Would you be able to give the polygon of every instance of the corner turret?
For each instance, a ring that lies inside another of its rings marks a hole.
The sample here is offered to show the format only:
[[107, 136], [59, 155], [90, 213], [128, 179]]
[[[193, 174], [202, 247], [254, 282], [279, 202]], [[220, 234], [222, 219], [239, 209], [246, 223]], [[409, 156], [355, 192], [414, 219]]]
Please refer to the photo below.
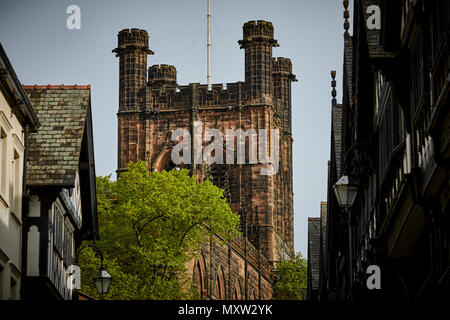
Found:
[[148, 70], [148, 85], [152, 87], [177, 87], [177, 72], [175, 66], [164, 64], [160, 65], [155, 65], [151, 66]]
[[140, 111], [140, 100], [143, 96], [142, 92], [145, 87], [146, 82], [147, 60], [147, 55], [154, 53], [148, 48], [149, 39], [147, 31], [138, 29], [124, 29], [118, 33], [118, 47], [111, 51], [117, 55], [120, 61], [119, 76], [119, 112], [126, 111]]
[[277, 40], [273, 38], [274, 31], [272, 23], [267, 21], [260, 20], [256, 21], [250, 21], [244, 24], [243, 29], [243, 39], [238, 41], [240, 45], [245, 51], [245, 80], [250, 100], [265, 101], [267, 97], [271, 97], [273, 89], [272, 86], [272, 47], [278, 46]]

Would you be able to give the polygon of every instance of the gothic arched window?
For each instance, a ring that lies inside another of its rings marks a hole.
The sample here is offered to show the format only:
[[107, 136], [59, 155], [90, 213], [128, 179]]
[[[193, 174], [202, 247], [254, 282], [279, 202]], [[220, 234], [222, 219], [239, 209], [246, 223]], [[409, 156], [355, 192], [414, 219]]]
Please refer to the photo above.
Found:
[[197, 261], [194, 266], [193, 275], [193, 280], [198, 292], [200, 300], [206, 298], [206, 285], [205, 280], [206, 280], [205, 276], [205, 272], [203, 266], [203, 261], [201, 257], [197, 260]]

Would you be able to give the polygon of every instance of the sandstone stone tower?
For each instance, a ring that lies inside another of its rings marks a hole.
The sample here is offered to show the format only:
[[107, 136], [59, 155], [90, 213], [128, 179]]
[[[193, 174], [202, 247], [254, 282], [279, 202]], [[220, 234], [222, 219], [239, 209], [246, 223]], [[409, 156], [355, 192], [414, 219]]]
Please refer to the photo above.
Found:
[[[238, 42], [245, 51], [245, 82], [227, 83], [225, 88], [223, 84], [213, 84], [210, 89], [206, 84], [193, 83], [178, 86], [175, 66], [162, 64], [149, 67], [147, 72], [147, 55], [153, 53], [149, 48], [149, 38], [146, 30], [126, 29], [119, 32], [117, 48], [113, 50], [120, 59], [118, 130], [118, 174], [124, 170], [129, 161], [146, 160], [149, 170], [171, 169], [176, 166], [171, 160], [171, 152], [175, 142], [171, 141], [171, 132], [178, 128], [186, 128], [193, 137], [195, 123], [201, 122], [201, 132], [210, 129], [217, 129], [225, 135], [227, 129], [241, 129], [246, 133], [253, 129], [279, 130], [279, 169], [275, 175], [260, 175], [260, 169], [268, 166], [259, 159], [252, 163], [248, 157], [250, 136], [245, 136], [245, 164], [230, 163], [207, 165], [203, 162], [182, 165], [200, 179], [209, 178], [219, 187], [224, 188], [233, 212], [240, 212], [243, 236], [227, 246], [206, 245], [199, 259], [192, 262], [192, 274], [202, 297], [214, 299], [269, 299], [272, 295], [272, 277], [270, 271], [278, 261], [294, 256], [293, 229], [292, 153], [291, 116], [291, 82], [296, 81], [289, 58], [272, 58], [272, 48], [278, 46], [272, 23], [259, 20], [246, 22], [243, 27], [243, 39]], [[236, 159], [236, 144], [231, 148], [223, 147], [224, 158]]]

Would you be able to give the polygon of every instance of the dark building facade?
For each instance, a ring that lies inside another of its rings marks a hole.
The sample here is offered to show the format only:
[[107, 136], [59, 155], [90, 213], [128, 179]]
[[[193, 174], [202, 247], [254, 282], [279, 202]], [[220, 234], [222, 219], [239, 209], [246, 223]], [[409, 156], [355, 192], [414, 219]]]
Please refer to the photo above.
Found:
[[319, 287], [320, 249], [321, 242], [320, 241], [321, 233], [321, 229], [320, 227], [321, 223], [320, 218], [313, 218], [309, 217], [308, 220], [308, 246], [307, 269], [307, 300], [314, 300], [318, 299]]
[[24, 269], [22, 276], [21, 299], [30, 300], [69, 300], [73, 299], [74, 288], [69, 283], [73, 274], [71, 268], [75, 261], [78, 250], [83, 240], [98, 240], [97, 209], [91, 104], [91, 86], [33, 85], [23, 87], [31, 102], [41, 124], [39, 131], [30, 134], [27, 145], [26, 190], [23, 200], [22, 264]]
[[[292, 146], [291, 123], [291, 82], [296, 81], [289, 58], [272, 58], [272, 48], [278, 46], [271, 23], [259, 20], [245, 23], [243, 27], [243, 39], [239, 41], [240, 47], [245, 50], [245, 82], [205, 85], [197, 83], [178, 86], [175, 67], [163, 64], [147, 67], [147, 55], [152, 54], [146, 30], [133, 29], [120, 31], [118, 35], [118, 46], [114, 51], [120, 60], [118, 128], [118, 174], [125, 170], [127, 162], [147, 161], [149, 170], [169, 170], [176, 166], [171, 159], [171, 151], [177, 143], [171, 140], [172, 131], [181, 128], [188, 130], [193, 137], [198, 129], [202, 135], [209, 129], [218, 129], [224, 136], [227, 129], [241, 129], [245, 132], [262, 129], [279, 129], [279, 169], [275, 175], [261, 175], [259, 170], [268, 166], [259, 160], [255, 162], [249, 161], [249, 145], [250, 135], [245, 136], [246, 149], [245, 163], [236, 164], [236, 143], [233, 138], [232, 146], [223, 146], [223, 160], [230, 156], [234, 163], [206, 165], [204, 159], [197, 163], [185, 163], [179, 166], [189, 169], [200, 181], [208, 177], [217, 185], [225, 189], [233, 212], [240, 212], [244, 236], [227, 246], [212, 246], [206, 245], [198, 261], [194, 261], [190, 269], [202, 297], [214, 299], [269, 299], [272, 295], [272, 281], [271, 270], [276, 262], [294, 255], [293, 238]], [[200, 129], [195, 127], [201, 122]]]
[[[332, 122], [326, 226], [321, 235], [327, 239], [321, 249], [319, 298], [326, 299], [405, 298], [410, 299], [448, 299], [450, 290], [450, 196], [449, 179], [450, 157], [450, 121], [449, 82], [450, 40], [449, 36], [450, 2], [446, 0], [405, 0], [401, 1], [381, 0], [354, 0], [353, 35], [348, 34], [348, 1], [344, 1], [345, 10], [344, 59], [343, 69], [342, 104], [336, 104], [335, 75], [332, 71]], [[348, 176], [358, 185], [358, 193], [352, 206], [347, 211], [340, 208], [333, 192], [333, 186], [343, 174]], [[381, 273], [381, 289], [368, 289], [366, 283], [368, 276], [367, 267], [371, 265], [379, 266]]]

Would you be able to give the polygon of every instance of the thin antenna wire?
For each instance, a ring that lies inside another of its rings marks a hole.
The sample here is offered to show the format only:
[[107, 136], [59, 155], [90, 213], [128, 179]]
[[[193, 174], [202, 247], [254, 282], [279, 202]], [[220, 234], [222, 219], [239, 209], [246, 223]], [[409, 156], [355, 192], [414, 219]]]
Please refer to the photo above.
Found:
[[210, 40], [210, 17], [211, 19], [210, 10], [210, 0], [207, 0], [207, 78], [208, 90], [210, 87], [210, 49], [211, 45]]

